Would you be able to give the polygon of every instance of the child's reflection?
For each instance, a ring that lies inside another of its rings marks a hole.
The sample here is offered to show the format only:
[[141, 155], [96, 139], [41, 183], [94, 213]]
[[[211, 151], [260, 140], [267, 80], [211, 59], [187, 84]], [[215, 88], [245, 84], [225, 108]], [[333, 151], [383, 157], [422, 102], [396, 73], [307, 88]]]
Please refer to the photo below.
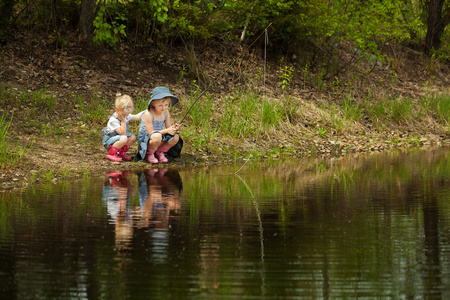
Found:
[[139, 227], [165, 228], [166, 230], [169, 226], [169, 218], [170, 214], [177, 214], [179, 207], [179, 193], [182, 187], [181, 178], [176, 170], [160, 169], [150, 169], [144, 171], [139, 178], [139, 194], [141, 210], [141, 215]]
[[139, 182], [138, 183], [140, 207], [131, 207], [130, 201], [133, 197], [134, 192], [127, 177], [131, 172], [129, 171], [122, 171], [110, 172], [107, 174], [108, 178], [103, 187], [103, 201], [107, 206], [107, 210], [111, 222], [115, 227], [115, 241], [116, 249], [121, 250], [130, 249], [132, 240], [134, 227], [148, 229], [150, 230], [153, 246], [153, 251], [160, 259], [164, 259], [166, 255], [166, 249], [168, 244], [169, 218], [178, 214], [179, 206], [179, 194], [182, 188], [181, 178], [178, 171], [170, 169], [149, 169], [138, 175]]
[[167, 256], [167, 249], [169, 242], [169, 218], [178, 214], [179, 206], [179, 194], [182, 188], [181, 178], [179, 174], [176, 170], [160, 169], [150, 169], [143, 172], [139, 178], [139, 193], [141, 213], [141, 217], [137, 226], [143, 228], [149, 228], [153, 245], [152, 250], [155, 260], [161, 262], [166, 260]]
[[130, 183], [126, 176], [130, 174], [130, 171], [116, 171], [107, 173], [108, 178], [103, 187], [103, 202], [106, 202], [107, 207], [107, 211], [111, 221], [115, 226], [115, 242], [117, 250], [127, 249], [130, 245], [133, 231], [132, 224], [131, 210], [128, 207], [128, 200], [130, 195], [129, 191]]

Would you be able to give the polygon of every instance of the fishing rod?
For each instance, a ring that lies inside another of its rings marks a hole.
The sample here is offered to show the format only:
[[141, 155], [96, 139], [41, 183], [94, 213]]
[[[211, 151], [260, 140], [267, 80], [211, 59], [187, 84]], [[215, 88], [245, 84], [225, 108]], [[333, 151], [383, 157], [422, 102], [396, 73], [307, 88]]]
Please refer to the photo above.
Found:
[[[263, 103], [265, 100], [265, 88], [266, 68], [266, 63], [267, 59], [266, 57], [267, 53], [268, 35], [267, 29], [264, 31], [265, 35], [264, 55], [264, 74], [263, 83], [264, 87], [263, 98]], [[235, 172], [235, 176], [236, 175], [240, 172], [250, 159], [251, 155], [252, 155], [255, 148], [259, 139], [261, 132], [261, 130], [259, 130], [258, 133], [256, 140], [250, 153], [247, 160], [245, 160], [244, 164]], [[259, 129], [261, 129], [262, 125], [262, 119], [263, 121], [262, 115], [260, 121]]]
[[271, 22], [256, 39], [238, 56], [234, 59], [224, 71], [220, 74], [218, 78], [208, 85], [207, 88], [200, 93], [191, 105], [188, 110], [184, 116], [181, 120], [179, 124], [183, 123], [183, 122], [193, 107], [202, 96], [220, 79], [224, 76], [224, 75], [234, 64], [237, 60], [253, 46], [256, 42], [267, 30], [272, 24]]

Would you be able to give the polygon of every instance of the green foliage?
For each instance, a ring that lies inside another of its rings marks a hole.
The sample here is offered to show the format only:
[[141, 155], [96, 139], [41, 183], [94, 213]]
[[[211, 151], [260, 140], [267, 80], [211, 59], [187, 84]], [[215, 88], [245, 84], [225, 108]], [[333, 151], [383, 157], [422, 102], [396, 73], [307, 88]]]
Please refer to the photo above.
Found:
[[323, 12], [327, 12], [320, 21], [324, 22], [323, 27], [315, 27], [322, 28], [321, 36], [331, 36], [335, 38], [339, 41], [348, 41], [352, 43], [353, 47], [372, 54], [379, 55], [380, 46], [387, 42], [399, 42], [410, 38], [410, 32], [416, 33], [421, 24], [418, 16], [414, 14], [414, 10], [410, 3], [402, 2], [395, 0], [378, 1], [374, 0], [370, 0], [363, 3], [359, 1], [353, 1], [339, 0], [333, 2], [328, 11], [323, 8]]
[[222, 31], [218, 28], [224, 27], [228, 29], [228, 25], [224, 25], [224, 20], [218, 19], [213, 12], [218, 7], [212, 2], [206, 3], [202, 1], [185, 1], [175, 0], [172, 5], [173, 15], [168, 17], [169, 27], [170, 31], [167, 31], [168, 34], [175, 32], [183, 38], [208, 38], [214, 35], [214, 33], [218, 33], [217, 30]]
[[[381, 51], [384, 46], [405, 41], [418, 43], [422, 40], [427, 30], [425, 20], [428, 2], [423, 5], [422, 1], [378, 0], [359, 1], [338, 0], [334, 1], [316, 0], [261, 0], [243, 1], [227, 0], [221, 1], [153, 0], [115, 1], [108, 0], [98, 2], [94, 23], [95, 32], [94, 41], [98, 44], [104, 44], [113, 47], [124, 37], [132, 38], [139, 45], [149, 42], [162, 46], [178, 41], [185, 43], [213, 38], [220, 41], [238, 41], [245, 25], [247, 42], [270, 24], [270, 44], [280, 50], [285, 49], [289, 45], [297, 51], [309, 51], [310, 57], [303, 57], [304, 63], [314, 63], [306, 60], [317, 60], [318, 54], [313, 52], [320, 51], [320, 58], [327, 61], [327, 68], [322, 75], [326, 75], [337, 67], [331, 62], [336, 54], [333, 49], [338, 45], [345, 45], [362, 53], [361, 59], [367, 59], [367, 55], [373, 56], [379, 61], [384, 61]], [[78, 21], [79, 0], [52, 1], [48, 0], [26, 2], [14, 0], [1, 0], [0, 5], [0, 41], [5, 38], [6, 30], [12, 20], [27, 28], [44, 28], [60, 48], [69, 41], [64, 35], [72, 25], [74, 30]], [[442, 48], [446, 50], [438, 54], [439, 61], [449, 57], [449, 32], [447, 28], [442, 38]], [[286, 77], [281, 79], [287, 83]]]
[[105, 43], [112, 47], [115, 47], [115, 43], [119, 42], [121, 35], [126, 37], [125, 24], [123, 24], [127, 19], [125, 15], [121, 10], [123, 7], [117, 2], [110, 2], [108, 5], [100, 6], [94, 21], [94, 25], [95, 29], [94, 34], [93, 41], [98, 44]]

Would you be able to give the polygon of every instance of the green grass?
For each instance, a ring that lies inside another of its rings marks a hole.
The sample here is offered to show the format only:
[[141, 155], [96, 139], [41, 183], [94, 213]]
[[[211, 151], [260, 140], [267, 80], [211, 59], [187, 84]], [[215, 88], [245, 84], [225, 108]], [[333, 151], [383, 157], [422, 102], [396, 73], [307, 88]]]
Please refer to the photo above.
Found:
[[0, 153], [0, 168], [12, 168], [17, 165], [24, 155], [30, 151], [32, 147], [32, 145], [27, 149], [20, 146], [18, 144], [14, 145], [10, 142], [6, 138], [12, 122], [12, 118], [8, 121], [6, 116], [4, 113], [0, 118], [0, 146], [2, 150]]
[[436, 95], [426, 99], [422, 102], [427, 106], [429, 110], [433, 111], [440, 122], [444, 124], [449, 124], [450, 122], [450, 95]]
[[92, 123], [103, 124], [114, 110], [114, 99], [110, 99], [106, 97], [95, 94], [94, 93], [90, 99], [86, 99], [80, 95], [75, 96], [74, 100], [76, 109], [80, 115], [83, 121], [87, 123]]
[[344, 117], [348, 120], [357, 122], [361, 119], [362, 115], [362, 111], [359, 104], [355, 101], [354, 97], [350, 94], [349, 95], [344, 97], [342, 101], [341, 109]]
[[413, 104], [410, 98], [394, 98], [390, 103], [390, 115], [392, 120], [398, 123], [404, 122], [412, 118], [413, 118]]

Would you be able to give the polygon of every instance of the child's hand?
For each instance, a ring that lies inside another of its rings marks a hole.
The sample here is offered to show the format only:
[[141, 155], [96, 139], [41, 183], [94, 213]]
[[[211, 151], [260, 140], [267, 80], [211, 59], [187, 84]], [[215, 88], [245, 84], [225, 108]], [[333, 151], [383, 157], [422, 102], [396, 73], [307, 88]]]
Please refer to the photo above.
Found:
[[172, 126], [174, 126], [176, 131], [179, 131], [181, 127], [181, 125], [177, 123], [174, 125]]
[[175, 135], [177, 132], [179, 128], [179, 124], [177, 128], [177, 124], [174, 125], [172, 125], [169, 129], [169, 134], [171, 135]]
[[123, 122], [125, 118], [124, 118], [122, 114], [119, 113], [117, 116], [118, 119], [122, 122]]
[[123, 113], [116, 108], [116, 115], [118, 119], [122, 122], [125, 120], [125, 117]]

